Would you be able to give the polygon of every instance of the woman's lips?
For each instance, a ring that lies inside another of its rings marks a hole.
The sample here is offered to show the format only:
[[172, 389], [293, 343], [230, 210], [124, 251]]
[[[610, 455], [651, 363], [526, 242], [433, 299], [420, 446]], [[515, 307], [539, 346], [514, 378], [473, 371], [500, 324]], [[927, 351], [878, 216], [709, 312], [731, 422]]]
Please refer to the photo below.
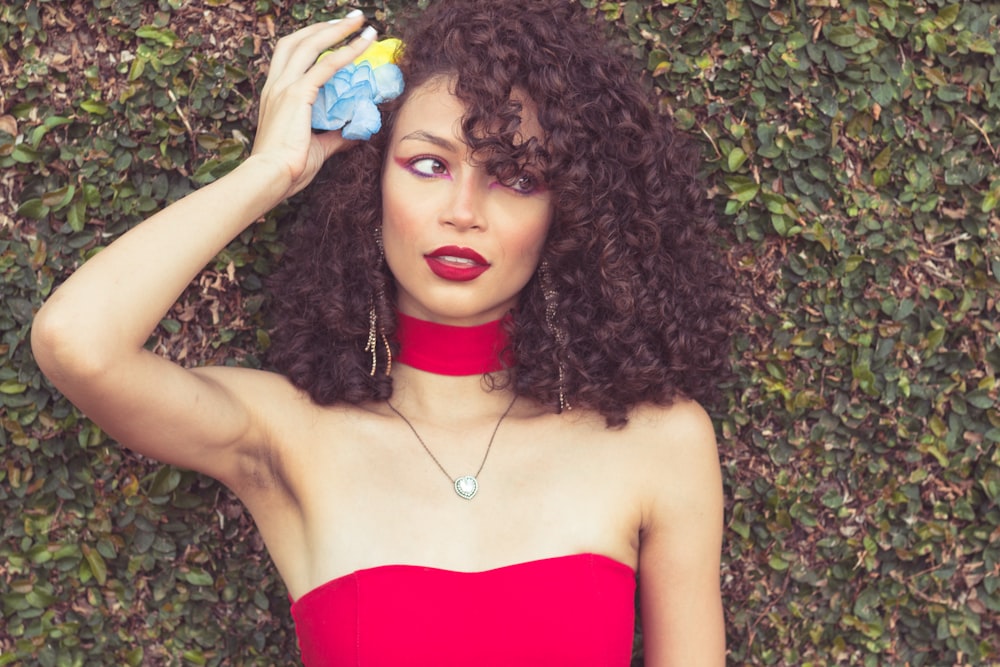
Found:
[[425, 256], [425, 260], [433, 273], [439, 277], [447, 280], [463, 282], [473, 280], [489, 269], [490, 265], [483, 257], [473, 250], [455, 246], [447, 246], [439, 248]]

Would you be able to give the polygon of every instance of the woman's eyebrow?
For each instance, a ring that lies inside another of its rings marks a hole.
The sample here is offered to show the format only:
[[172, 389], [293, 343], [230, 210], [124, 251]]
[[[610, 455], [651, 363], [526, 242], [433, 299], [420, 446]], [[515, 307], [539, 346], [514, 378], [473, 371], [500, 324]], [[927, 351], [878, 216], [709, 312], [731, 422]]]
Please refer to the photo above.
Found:
[[422, 130], [418, 130], [403, 137], [400, 142], [410, 140], [428, 142], [449, 151], [455, 152], [457, 150], [454, 144], [445, 138], [434, 135]]

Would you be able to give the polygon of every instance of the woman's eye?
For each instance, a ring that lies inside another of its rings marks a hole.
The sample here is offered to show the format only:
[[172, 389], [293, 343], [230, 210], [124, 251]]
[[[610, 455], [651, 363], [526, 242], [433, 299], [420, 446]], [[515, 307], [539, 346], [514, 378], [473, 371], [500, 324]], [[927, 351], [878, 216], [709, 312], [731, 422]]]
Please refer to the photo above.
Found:
[[522, 173], [509, 182], [503, 184], [507, 187], [521, 194], [529, 194], [538, 189], [538, 184], [536, 178], [530, 174]]
[[443, 162], [435, 158], [424, 157], [413, 160], [409, 163], [410, 169], [418, 174], [426, 176], [437, 176], [447, 174], [447, 168]]

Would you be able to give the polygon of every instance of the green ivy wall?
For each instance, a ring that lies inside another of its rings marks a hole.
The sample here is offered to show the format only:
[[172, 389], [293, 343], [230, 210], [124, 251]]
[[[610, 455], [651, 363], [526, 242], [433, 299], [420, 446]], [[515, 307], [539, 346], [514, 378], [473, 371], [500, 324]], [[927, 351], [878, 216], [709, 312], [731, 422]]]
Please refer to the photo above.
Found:
[[[731, 665], [1000, 665], [1000, 417], [996, 372], [1000, 369], [1000, 3], [884, 0], [730, 0], [603, 3], [583, 1], [620, 41], [675, 121], [703, 144], [708, 181], [727, 235], [725, 248], [742, 285], [745, 314], [734, 352], [739, 376], [717, 414], [727, 498], [723, 577]], [[213, 481], [128, 454], [77, 414], [40, 376], [26, 343], [34, 310], [71, 270], [144, 216], [225, 172], [246, 156], [254, 128], [254, 106], [274, 40], [303, 23], [342, 15], [348, 6], [340, 1], [12, 0], [0, 6], [0, 277], [0, 665], [292, 665], [297, 654], [284, 590], [245, 511]], [[232, 243], [171, 311], [149, 344], [183, 363], [254, 364], [268, 342], [260, 283], [280, 250], [278, 231], [293, 208], [285, 205]], [[362, 4], [377, 23], [390, 26], [403, 1]]]

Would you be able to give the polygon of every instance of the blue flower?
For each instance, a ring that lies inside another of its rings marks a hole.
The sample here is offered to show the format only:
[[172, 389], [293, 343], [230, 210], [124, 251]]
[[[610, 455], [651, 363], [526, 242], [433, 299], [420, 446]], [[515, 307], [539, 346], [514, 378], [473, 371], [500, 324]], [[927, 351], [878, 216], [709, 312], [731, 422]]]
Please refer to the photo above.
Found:
[[[377, 107], [380, 103], [393, 99], [402, 93], [404, 86], [401, 72], [397, 66], [378, 53], [391, 48], [394, 54], [398, 40], [385, 40], [370, 48], [372, 55], [367, 51], [354, 62], [337, 71], [321, 88], [312, 109], [311, 126], [316, 129], [323, 130], [342, 129], [342, 136], [347, 139], [367, 140], [381, 128], [381, 115]], [[374, 68], [370, 60], [377, 62]]]

